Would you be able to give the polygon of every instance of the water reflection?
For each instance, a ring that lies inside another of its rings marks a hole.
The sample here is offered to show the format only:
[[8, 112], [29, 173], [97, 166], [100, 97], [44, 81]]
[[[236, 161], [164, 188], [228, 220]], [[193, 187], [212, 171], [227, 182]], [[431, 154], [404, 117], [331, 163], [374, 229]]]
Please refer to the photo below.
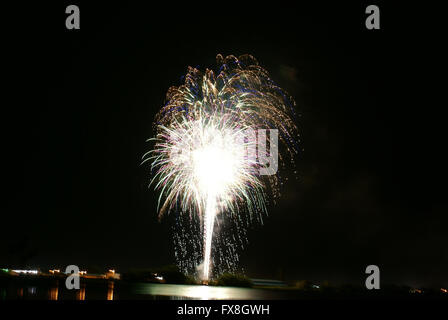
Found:
[[83, 284], [79, 287], [81, 288], [77, 291], [76, 298], [78, 300], [85, 300], [86, 292], [86, 288], [85, 284]]
[[113, 300], [114, 294], [114, 283], [115, 282], [111, 281], [108, 283], [107, 300]]
[[53, 285], [53, 286], [50, 287], [49, 292], [49, 300], [58, 300], [58, 290], [59, 284], [57, 280]]
[[266, 298], [266, 292], [261, 290], [246, 288], [224, 287], [220, 287], [200, 285], [181, 285], [159, 284], [143, 284], [136, 288], [136, 293], [145, 295], [158, 296], [164, 296], [176, 299], [182, 298], [191, 299], [209, 300], [232, 299], [239, 299], [243, 300], [250, 299], [261, 299]]
[[28, 295], [32, 296], [36, 295], [36, 291], [37, 291], [36, 287], [32, 286], [34, 287], [28, 287]]
[[[110, 280], [106, 282], [81, 282], [81, 287], [77, 290], [68, 290], [60, 280], [40, 284], [32, 283], [26, 285], [19, 283], [12, 285], [8, 288], [0, 286], [0, 300], [5, 299], [30, 299], [34, 300], [38, 299], [59, 300], [113, 300], [122, 299], [126, 300], [131, 299], [168, 299], [183, 300], [200, 299], [204, 300], [231, 299], [248, 300], [257, 299], [261, 300], [268, 299], [276, 299], [280, 298], [279, 293], [274, 291], [250, 288], [221, 287], [200, 285], [186, 285], [166, 284], [144, 283], [123, 283]], [[89, 297], [86, 296], [87, 286], [89, 291]]]

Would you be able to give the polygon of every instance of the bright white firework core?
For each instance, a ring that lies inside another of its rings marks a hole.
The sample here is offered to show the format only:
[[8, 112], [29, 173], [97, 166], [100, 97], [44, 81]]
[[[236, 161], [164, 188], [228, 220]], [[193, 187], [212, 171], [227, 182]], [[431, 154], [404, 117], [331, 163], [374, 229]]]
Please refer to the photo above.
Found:
[[217, 196], [222, 196], [226, 193], [226, 189], [237, 179], [238, 165], [242, 158], [238, 153], [235, 153], [235, 149], [231, 148], [231, 149], [222, 141], [223, 137], [218, 135], [213, 138], [209, 145], [206, 145], [199, 149], [193, 151], [194, 174], [197, 179], [199, 189], [205, 194], [213, 194]]
[[194, 179], [197, 187], [203, 199], [205, 198], [204, 231], [204, 249], [203, 276], [204, 280], [208, 280], [210, 275], [211, 248], [213, 236], [214, 222], [219, 209], [218, 203], [219, 199], [225, 198], [231, 186], [236, 184], [239, 178], [238, 174], [244, 166], [244, 147], [236, 142], [237, 140], [231, 129], [223, 130], [219, 130], [212, 126], [202, 126], [200, 134], [200, 143], [194, 145], [197, 148], [192, 150], [193, 170]]

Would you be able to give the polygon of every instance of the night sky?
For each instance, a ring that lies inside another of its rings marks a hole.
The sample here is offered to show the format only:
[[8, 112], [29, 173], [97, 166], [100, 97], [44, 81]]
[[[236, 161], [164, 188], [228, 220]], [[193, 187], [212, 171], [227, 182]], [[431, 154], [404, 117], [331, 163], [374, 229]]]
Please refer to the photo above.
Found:
[[43, 268], [68, 265], [113, 267], [120, 271], [133, 267], [153, 267], [173, 263], [174, 255], [168, 219], [158, 222], [155, 193], [147, 187], [150, 178], [148, 166], [140, 166], [141, 156], [151, 146], [144, 141], [153, 135], [152, 123], [169, 87], [180, 84], [188, 66], [216, 68], [216, 54], [253, 54], [275, 81], [296, 99], [302, 150], [294, 167], [287, 171], [279, 203], [269, 206], [269, 219], [249, 232], [249, 245], [243, 253], [241, 263], [249, 276], [292, 280], [308, 279], [316, 281], [363, 283], [367, 264], [380, 266], [382, 282], [415, 285], [448, 284], [448, 205], [446, 197], [446, 135], [445, 100], [437, 100], [447, 81], [437, 83], [434, 74], [442, 74], [439, 48], [444, 40], [437, 32], [435, 19], [423, 24], [417, 14], [428, 16], [429, 8], [381, 7], [381, 30], [368, 31], [364, 25], [366, 4], [339, 6], [280, 6], [274, 9], [267, 5], [239, 8], [237, 4], [222, 2], [208, 12], [193, 6], [175, 9], [173, 4], [160, 8], [136, 4], [95, 6], [77, 1], [81, 12], [81, 30], [65, 30], [65, 4], [11, 8], [3, 12], [7, 16], [3, 50], [6, 55], [3, 75], [7, 80], [2, 89], [2, 209], [0, 241], [0, 266], [39, 266]]

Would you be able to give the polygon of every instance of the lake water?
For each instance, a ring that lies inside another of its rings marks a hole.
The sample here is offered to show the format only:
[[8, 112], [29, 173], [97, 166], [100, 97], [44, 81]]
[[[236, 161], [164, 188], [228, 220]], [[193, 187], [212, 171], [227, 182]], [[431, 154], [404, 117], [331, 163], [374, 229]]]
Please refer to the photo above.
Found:
[[58, 281], [10, 281], [6, 283], [0, 283], [0, 300], [14, 300], [18, 299], [31, 300], [122, 300], [169, 299], [195, 299], [214, 300], [229, 299], [248, 300], [281, 299], [285, 298], [286, 292], [274, 290], [247, 288], [224, 287], [197, 285], [186, 285], [143, 283], [129, 283], [106, 281], [87, 283], [82, 283], [80, 290], [66, 290], [64, 281], [60, 280]]

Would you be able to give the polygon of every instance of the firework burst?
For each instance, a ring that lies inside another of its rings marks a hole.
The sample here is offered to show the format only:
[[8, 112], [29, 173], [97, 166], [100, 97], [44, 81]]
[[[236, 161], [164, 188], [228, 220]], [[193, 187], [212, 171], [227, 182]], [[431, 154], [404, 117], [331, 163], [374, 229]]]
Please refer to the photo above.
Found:
[[[180, 217], [187, 213], [190, 221], [199, 221], [201, 233], [202, 245], [195, 246], [202, 255], [202, 276], [206, 281], [211, 274], [212, 244], [216, 222], [221, 214], [235, 221], [242, 221], [243, 212], [252, 220], [261, 220], [266, 211], [267, 188], [275, 193], [278, 188], [278, 175], [263, 176], [260, 172], [267, 166], [265, 162], [260, 160], [260, 136], [271, 146], [277, 146], [277, 136], [258, 135], [254, 133], [267, 129], [277, 129], [278, 139], [292, 160], [296, 149], [297, 130], [293, 118], [295, 104], [292, 98], [269, 78], [267, 71], [260, 67], [254, 57], [247, 55], [237, 58], [233, 56], [223, 57], [219, 54], [217, 58], [220, 69], [217, 74], [208, 69], [203, 73], [197, 69], [189, 67], [184, 84], [177, 87], [171, 87], [168, 91], [165, 105], [157, 115], [155, 123], [156, 137], [151, 139], [155, 147], [143, 156], [143, 162], [150, 161], [153, 174], [151, 183], [159, 193], [159, 217], [170, 211], [180, 212]], [[180, 244], [185, 247], [185, 237], [180, 236]], [[284, 156], [280, 152], [279, 157], [280, 163], [284, 163]], [[230, 249], [230, 255], [235, 259], [235, 249]], [[193, 258], [197, 264], [199, 255], [195, 254]], [[243, 224], [237, 224], [237, 229], [244, 229]], [[226, 243], [230, 248], [232, 242], [227, 238]], [[254, 155], [258, 149], [258, 159]], [[221, 262], [225, 254], [221, 254], [220, 258]]]

